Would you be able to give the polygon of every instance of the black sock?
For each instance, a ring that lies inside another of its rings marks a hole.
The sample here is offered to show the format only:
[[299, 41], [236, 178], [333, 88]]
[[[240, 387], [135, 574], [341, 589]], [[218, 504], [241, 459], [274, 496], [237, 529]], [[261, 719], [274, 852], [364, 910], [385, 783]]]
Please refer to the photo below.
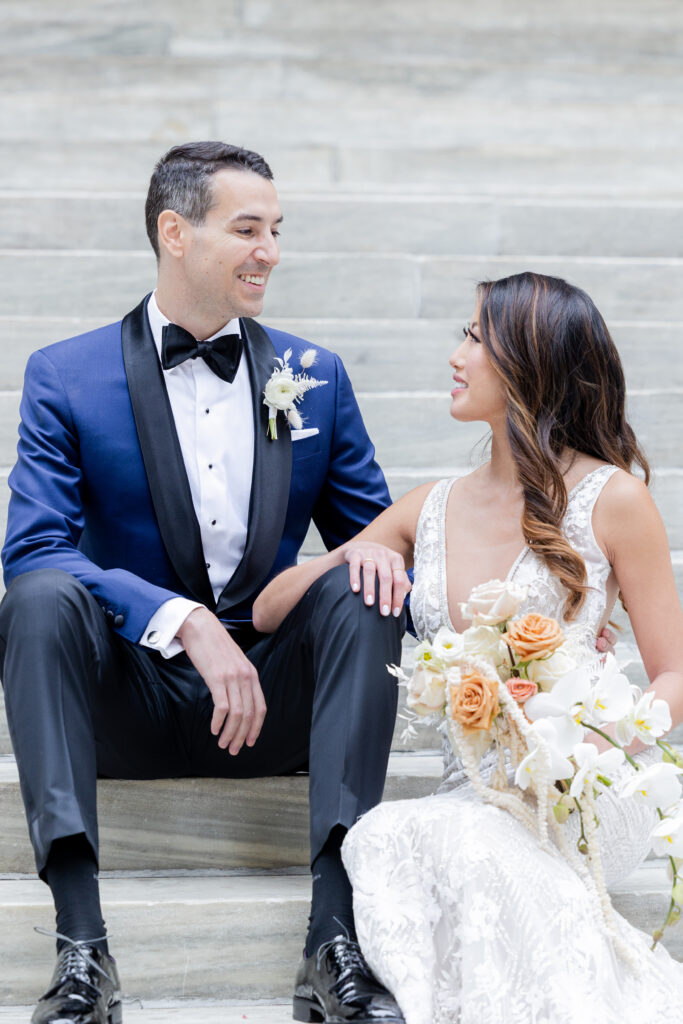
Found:
[[312, 956], [323, 943], [341, 934], [345, 934], [355, 942], [356, 937], [352, 905], [352, 888], [341, 859], [340, 848], [347, 830], [338, 824], [331, 832], [325, 845], [312, 864], [313, 892], [308, 934], [306, 941], [306, 956]]
[[[108, 952], [100, 901], [96, 859], [91, 846], [83, 833], [54, 840], [52, 844], [45, 869], [45, 878], [52, 892], [56, 909], [57, 932], [75, 940], [86, 940], [102, 952]], [[66, 944], [59, 939], [57, 945], [58, 951]]]

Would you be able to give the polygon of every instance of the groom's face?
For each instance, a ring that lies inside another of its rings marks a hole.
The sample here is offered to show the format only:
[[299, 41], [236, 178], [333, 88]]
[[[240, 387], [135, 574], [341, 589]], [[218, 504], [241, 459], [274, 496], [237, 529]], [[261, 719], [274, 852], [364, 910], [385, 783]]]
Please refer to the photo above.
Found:
[[211, 178], [213, 203], [201, 225], [192, 225], [185, 221], [183, 260], [187, 286], [193, 301], [225, 321], [240, 316], [256, 316], [261, 313], [269, 275], [279, 261], [279, 228], [282, 218], [276, 191], [272, 182], [251, 171], [230, 169], [217, 172]]

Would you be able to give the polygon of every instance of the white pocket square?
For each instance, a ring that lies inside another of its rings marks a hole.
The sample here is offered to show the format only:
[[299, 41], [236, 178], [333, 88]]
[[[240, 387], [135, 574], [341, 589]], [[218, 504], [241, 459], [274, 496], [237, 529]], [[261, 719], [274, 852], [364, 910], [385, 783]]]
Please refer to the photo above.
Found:
[[309, 428], [295, 429], [291, 429], [291, 438], [293, 442], [307, 438], [318, 434], [320, 429], [313, 427]]

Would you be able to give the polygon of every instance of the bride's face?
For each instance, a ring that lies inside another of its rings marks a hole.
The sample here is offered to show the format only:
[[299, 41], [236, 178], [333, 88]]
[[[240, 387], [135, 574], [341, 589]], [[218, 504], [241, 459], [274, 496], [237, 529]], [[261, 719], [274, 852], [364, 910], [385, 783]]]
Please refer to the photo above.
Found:
[[479, 307], [474, 312], [472, 318], [464, 329], [465, 336], [463, 341], [451, 356], [449, 362], [454, 371], [454, 386], [451, 392], [452, 399], [450, 413], [454, 419], [465, 422], [482, 420], [492, 424], [505, 416], [506, 399], [502, 382], [493, 366], [482, 341], [479, 326]]

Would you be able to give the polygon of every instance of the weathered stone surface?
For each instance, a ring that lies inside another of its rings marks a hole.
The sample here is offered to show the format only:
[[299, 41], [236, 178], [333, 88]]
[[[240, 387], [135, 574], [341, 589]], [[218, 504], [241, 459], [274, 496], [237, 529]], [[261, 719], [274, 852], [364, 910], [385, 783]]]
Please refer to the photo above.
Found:
[[[101, 843], [101, 863], [104, 870], [249, 868], [278, 869], [308, 863], [308, 776], [300, 775], [247, 780], [189, 779], [138, 781], [101, 780], [98, 784], [98, 809]], [[34, 861], [28, 841], [15, 761], [11, 758], [0, 760], [0, 819], [4, 824], [0, 837], [0, 873], [34, 871]], [[425, 795], [435, 790], [442, 771], [440, 756], [426, 752], [391, 754], [384, 799], [400, 799]]]
[[[281, 244], [284, 252], [352, 252], [430, 254], [568, 256], [683, 256], [683, 203], [594, 200], [547, 200], [492, 198], [447, 195], [436, 197], [414, 195], [352, 194], [293, 194], [280, 190], [280, 201], [285, 217]], [[107, 195], [72, 193], [40, 194], [0, 192], [0, 213], [4, 226], [3, 240], [6, 248], [132, 250], [149, 248], [144, 226], [144, 193]]]
[[[146, 999], [220, 999], [287, 998], [298, 961], [311, 893], [308, 875], [271, 876], [222, 874], [217, 876], [106, 878], [102, 880], [103, 906], [127, 997]], [[32, 932], [35, 924], [53, 928], [49, 889], [37, 880], [0, 880], [0, 905], [5, 926], [0, 937], [0, 999], [3, 1004], [33, 1002], [42, 992], [53, 965], [52, 943]], [[614, 894], [616, 908], [646, 932], [660, 923], [667, 906], [666, 868], [658, 861], [644, 863]], [[675, 930], [668, 932], [664, 943], [676, 958], [683, 957], [683, 941]]]
[[[289, 1002], [268, 1003], [263, 1001], [236, 1004], [233, 1000], [208, 1003], [177, 1001], [173, 1003], [164, 1000], [162, 1004], [150, 1000], [138, 1001], [125, 1007], [125, 1024], [242, 1024], [246, 1020], [251, 1024], [290, 1024], [292, 1017], [291, 997]], [[30, 1018], [32, 1007], [0, 1007], [0, 1024], [25, 1024]]]
[[[448, 319], [428, 319], [284, 318], [271, 315], [268, 309], [260, 319], [265, 324], [308, 339], [312, 344], [327, 347], [341, 355], [357, 391], [431, 391], [450, 388], [452, 371], [448, 363], [449, 356], [461, 340], [463, 323], [471, 316], [472, 308], [463, 308], [459, 319], [455, 313]], [[683, 323], [668, 323], [658, 320], [639, 323], [611, 319], [609, 325], [624, 365], [628, 387], [638, 389], [683, 388], [683, 361], [679, 358], [683, 340]], [[126, 310], [122, 308], [108, 317], [0, 316], [0, 390], [21, 388], [26, 360], [33, 350], [61, 339], [86, 332], [121, 316]]]

